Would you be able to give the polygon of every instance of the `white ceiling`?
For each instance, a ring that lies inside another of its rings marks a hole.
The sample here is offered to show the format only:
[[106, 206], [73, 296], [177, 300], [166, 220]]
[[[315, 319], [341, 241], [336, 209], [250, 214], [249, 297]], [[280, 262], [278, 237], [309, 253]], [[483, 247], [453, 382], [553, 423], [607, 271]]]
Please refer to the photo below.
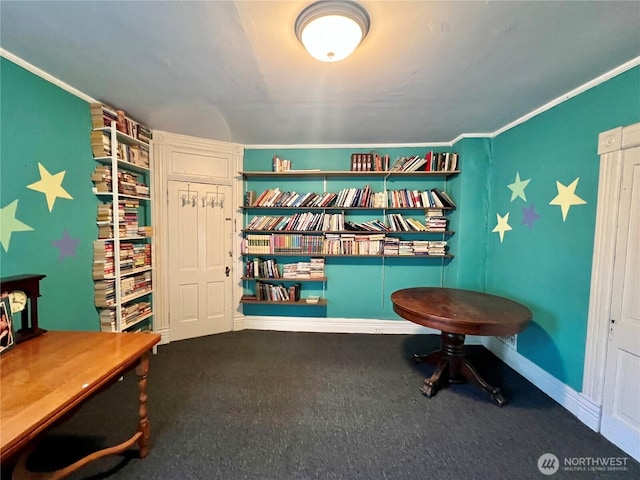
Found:
[[562, 95], [640, 55], [640, 2], [560, 1], [477, 2], [429, 1], [361, 1], [371, 16], [370, 34], [350, 58], [332, 65], [311, 59], [297, 40], [293, 28], [297, 14], [312, 1], [95, 1], [77, 2], [0, 1], [0, 47], [89, 96], [127, 111], [130, 115], [154, 129], [248, 145], [363, 144], [449, 142], [461, 134], [491, 133]]

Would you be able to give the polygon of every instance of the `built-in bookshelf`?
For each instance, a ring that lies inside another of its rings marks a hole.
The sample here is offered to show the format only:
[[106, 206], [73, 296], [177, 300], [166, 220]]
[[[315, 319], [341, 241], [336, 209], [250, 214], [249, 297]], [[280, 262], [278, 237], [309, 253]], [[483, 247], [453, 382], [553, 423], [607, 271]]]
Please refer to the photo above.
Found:
[[[322, 258], [329, 261], [332, 257], [368, 257], [381, 258], [384, 266], [384, 258], [407, 258], [445, 261], [454, 258], [448, 248], [448, 238], [456, 233], [448, 228], [448, 214], [457, 208], [454, 200], [446, 191], [446, 179], [460, 173], [458, 154], [429, 152], [423, 157], [415, 156], [398, 158], [393, 161], [374, 152], [369, 154], [352, 154], [349, 171], [291, 170], [291, 161], [283, 161], [274, 156], [273, 171], [240, 171], [245, 183], [245, 194], [242, 209], [244, 216], [241, 251], [248, 264], [253, 258], [274, 257], [284, 260], [288, 257]], [[249, 273], [242, 277], [246, 289], [255, 292], [244, 295], [242, 302], [284, 303], [280, 296], [266, 299], [257, 290], [258, 279]], [[294, 191], [291, 186], [312, 178], [322, 186], [315, 191]], [[397, 183], [403, 179], [417, 180], [428, 188], [404, 188]], [[256, 191], [251, 188], [253, 179], [269, 180], [272, 186]], [[344, 183], [345, 179], [360, 185], [333, 189], [331, 185]], [[445, 188], [439, 188], [429, 183], [444, 180]], [[272, 284], [280, 279], [267, 278], [264, 282]], [[296, 179], [293, 183], [285, 180]]]
[[148, 128], [133, 120], [124, 112], [99, 103], [90, 105], [92, 119], [91, 146], [96, 166], [92, 175], [93, 191], [99, 200], [96, 218], [98, 234], [93, 246], [94, 256], [92, 276], [95, 290], [94, 301], [98, 312], [101, 331], [116, 332], [146, 330], [153, 330], [152, 274], [153, 264], [153, 233], [151, 225], [151, 167], [150, 148], [151, 132]]

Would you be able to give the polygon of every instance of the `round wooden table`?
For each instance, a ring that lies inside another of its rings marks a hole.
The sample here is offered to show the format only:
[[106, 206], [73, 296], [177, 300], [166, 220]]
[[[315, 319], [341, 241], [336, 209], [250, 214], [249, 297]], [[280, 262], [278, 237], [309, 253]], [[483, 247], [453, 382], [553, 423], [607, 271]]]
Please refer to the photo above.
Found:
[[395, 291], [391, 296], [394, 311], [403, 318], [415, 323], [441, 331], [441, 349], [427, 354], [415, 354], [413, 359], [419, 362], [427, 362], [437, 365], [433, 375], [424, 381], [422, 392], [430, 398], [447, 377], [449, 383], [460, 383], [471, 381], [490, 395], [499, 406], [503, 406], [506, 401], [499, 388], [489, 385], [465, 357], [464, 352], [464, 340], [466, 335], [497, 336], [513, 335], [523, 330], [532, 318], [532, 312], [526, 307], [516, 302], [499, 296], [468, 290], [432, 287], [417, 287]]

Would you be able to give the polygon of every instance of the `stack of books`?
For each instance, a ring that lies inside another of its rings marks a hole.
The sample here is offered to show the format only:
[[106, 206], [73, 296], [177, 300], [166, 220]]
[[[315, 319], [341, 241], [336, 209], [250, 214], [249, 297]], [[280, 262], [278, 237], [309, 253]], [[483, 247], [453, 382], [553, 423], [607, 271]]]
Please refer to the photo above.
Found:
[[309, 272], [310, 278], [323, 278], [325, 275], [325, 258], [310, 258], [310, 268]]
[[433, 255], [438, 256], [445, 255], [447, 251], [447, 241], [430, 241], [428, 249], [428, 255]]

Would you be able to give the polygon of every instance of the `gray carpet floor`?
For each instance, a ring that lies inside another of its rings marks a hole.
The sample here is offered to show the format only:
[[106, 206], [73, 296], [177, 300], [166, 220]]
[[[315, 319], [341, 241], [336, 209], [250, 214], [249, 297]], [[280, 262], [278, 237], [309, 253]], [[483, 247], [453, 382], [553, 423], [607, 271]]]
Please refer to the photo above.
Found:
[[[439, 336], [300, 333], [247, 330], [176, 342], [160, 347], [151, 360], [148, 389], [153, 448], [147, 459], [137, 459], [134, 451], [96, 461], [72, 475], [71, 479], [245, 479], [268, 480], [341, 479], [540, 479], [544, 478], [609, 479], [640, 479], [640, 465], [588, 427], [481, 346], [467, 347], [467, 354], [488, 381], [501, 387], [508, 403], [501, 409], [486, 394], [470, 384], [447, 386], [430, 399], [420, 393], [421, 382], [433, 372], [433, 366], [415, 363], [410, 359], [414, 352], [426, 353], [439, 347]], [[137, 390], [134, 374], [130, 374], [84, 405], [71, 419], [46, 433], [29, 459], [28, 468], [37, 471], [59, 468], [93, 451], [122, 441], [134, 432], [137, 419]], [[624, 459], [626, 471], [577, 471], [564, 468], [565, 459], [614, 457]], [[560, 468], [554, 475], [544, 476], [538, 468], [538, 458], [548, 452], [559, 458]]]

